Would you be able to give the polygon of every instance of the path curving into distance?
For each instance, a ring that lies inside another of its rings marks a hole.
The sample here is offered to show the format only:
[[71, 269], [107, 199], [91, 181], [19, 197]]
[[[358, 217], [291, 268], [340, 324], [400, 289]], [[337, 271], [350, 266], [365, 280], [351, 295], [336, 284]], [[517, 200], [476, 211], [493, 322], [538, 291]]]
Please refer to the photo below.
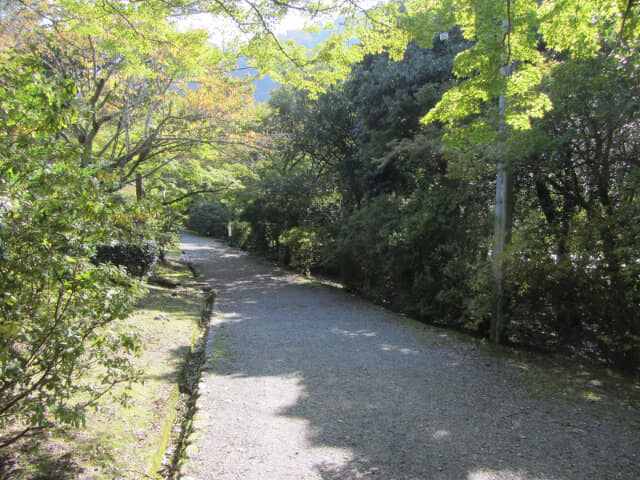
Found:
[[592, 402], [530, 397], [507, 361], [488, 355], [472, 343], [458, 340], [442, 330], [428, 327], [383, 310], [337, 288], [320, 286], [218, 242], [183, 234], [183, 249], [217, 294], [207, 351], [209, 359], [201, 380], [194, 427], [180, 479], [187, 480], [344, 480], [367, 479], [396, 480], [603, 480], [640, 478], [640, 417], [637, 410], [625, 410]]

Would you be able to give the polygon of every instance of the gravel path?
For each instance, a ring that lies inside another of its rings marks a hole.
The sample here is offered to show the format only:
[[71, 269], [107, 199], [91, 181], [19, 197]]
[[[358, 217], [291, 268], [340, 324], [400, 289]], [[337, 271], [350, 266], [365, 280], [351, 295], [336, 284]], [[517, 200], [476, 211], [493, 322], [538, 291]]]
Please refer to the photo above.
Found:
[[444, 332], [400, 317], [334, 288], [320, 288], [251, 256], [212, 241], [184, 235], [182, 246], [217, 294], [208, 347], [209, 367], [203, 373], [194, 424], [196, 431], [187, 450], [188, 458], [181, 471], [181, 479], [214, 480], [341, 480], [364, 479], [401, 480], [513, 480], [640, 479], [640, 419], [637, 410], [625, 411], [591, 402], [569, 402], [562, 399], [533, 399], [515, 379], [512, 367], [467, 342], [459, 342]]

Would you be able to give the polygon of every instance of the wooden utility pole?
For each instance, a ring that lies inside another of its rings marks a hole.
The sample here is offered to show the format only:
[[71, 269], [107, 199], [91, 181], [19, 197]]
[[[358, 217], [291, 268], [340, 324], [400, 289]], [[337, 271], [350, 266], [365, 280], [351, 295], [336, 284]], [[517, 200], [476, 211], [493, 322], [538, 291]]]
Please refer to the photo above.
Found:
[[[509, 243], [512, 225], [514, 200], [513, 195], [513, 174], [509, 165], [501, 160], [497, 166], [496, 189], [495, 227], [494, 240], [494, 285], [496, 301], [494, 314], [491, 319], [489, 340], [493, 343], [502, 344], [506, 341], [506, 330], [507, 320], [504, 313], [505, 298], [504, 289], [504, 257], [506, 246]], [[503, 138], [507, 133], [507, 127], [505, 117], [506, 101], [503, 93], [499, 99], [499, 130]], [[501, 67], [501, 72], [504, 77], [510, 77], [516, 70], [515, 63]], [[448, 41], [448, 32], [442, 32], [439, 37], [441, 41]], [[506, 30], [505, 37], [510, 35], [510, 22], [504, 22]], [[508, 16], [510, 19], [510, 2], [507, 3]], [[507, 58], [507, 64], [510, 60], [511, 54], [510, 49]]]

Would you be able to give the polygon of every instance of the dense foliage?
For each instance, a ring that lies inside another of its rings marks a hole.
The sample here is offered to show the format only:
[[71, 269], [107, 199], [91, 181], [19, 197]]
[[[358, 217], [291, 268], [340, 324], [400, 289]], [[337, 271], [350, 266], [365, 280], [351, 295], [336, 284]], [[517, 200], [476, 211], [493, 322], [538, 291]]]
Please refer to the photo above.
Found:
[[[118, 224], [126, 218], [126, 205], [104, 192], [92, 178], [81, 174], [77, 165], [81, 153], [56, 139], [73, 114], [65, 106], [75, 94], [72, 83], [50, 78], [43, 74], [41, 63], [28, 58], [2, 66], [0, 94], [3, 114], [0, 120], [4, 134], [0, 143], [0, 303], [0, 427], [15, 427], [2, 441], [7, 443], [32, 429], [46, 425], [52, 420], [76, 424], [82, 421], [82, 410], [119, 382], [131, 380], [137, 374], [130, 367], [127, 355], [136, 350], [135, 338], [131, 332], [117, 331], [117, 320], [126, 314], [135, 297], [135, 288], [128, 286], [125, 272], [115, 267], [97, 266], [90, 262], [95, 245], [106, 242], [123, 233]], [[100, 373], [94, 385], [83, 382], [83, 374], [91, 367], [99, 367]]]
[[239, 121], [246, 121], [245, 108], [251, 108], [245, 86], [221, 68], [222, 54], [209, 46], [202, 32], [179, 33], [169, 21], [170, 5], [157, 2], [0, 2], [0, 317], [0, 447], [8, 445], [30, 432], [57, 424], [81, 424], [86, 410], [118, 384], [139, 378], [130, 361], [138, 348], [136, 334], [120, 327], [142, 288], [134, 276], [146, 275], [157, 257], [150, 241], [164, 249], [181, 223], [178, 211], [194, 195], [230, 187], [226, 163], [220, 160], [221, 143], [232, 146], [240, 131]]
[[637, 62], [632, 55], [622, 64], [605, 49], [596, 57], [580, 61], [569, 61], [556, 70], [544, 88], [557, 107], [534, 125], [526, 136], [527, 150], [517, 165], [522, 191], [519, 197], [521, 223], [516, 231], [509, 260], [513, 308], [519, 312], [533, 312], [551, 325], [561, 339], [586, 338], [620, 365], [637, 365], [640, 334], [640, 273], [638, 236], [639, 206], [637, 194], [639, 186], [638, 154], [640, 146], [640, 112]]
[[[282, 89], [269, 102], [274, 112], [265, 125], [276, 146], [261, 165], [249, 195], [235, 199], [242, 220], [251, 226], [248, 247], [269, 255], [307, 273], [311, 270], [339, 276], [346, 286], [427, 321], [486, 335], [495, 308], [492, 208], [495, 201], [495, 164], [506, 161], [515, 178], [513, 232], [504, 256], [507, 341], [539, 348], [567, 351], [634, 370], [640, 365], [640, 292], [638, 224], [640, 94], [635, 49], [614, 37], [599, 48], [571, 58], [535, 44], [540, 60], [528, 80], [518, 77], [514, 82], [529, 82], [523, 92], [504, 84], [475, 84], [461, 65], [489, 45], [482, 45], [466, 31], [455, 28], [433, 42], [409, 43], [402, 58], [393, 61], [388, 53], [372, 54], [353, 66], [347, 80], [316, 97], [302, 90]], [[500, 128], [497, 97], [500, 91], [509, 92], [512, 111]], [[472, 107], [454, 92], [474, 97], [473, 88], [490, 88]], [[444, 111], [449, 108], [472, 108], [473, 112]]]
[[231, 215], [224, 205], [220, 201], [214, 200], [212, 201], [199, 201], [190, 206], [185, 224], [187, 228], [201, 235], [212, 237], [223, 238], [227, 235], [227, 230]]
[[147, 242], [140, 245], [118, 243], [110, 245], [100, 245], [96, 247], [96, 253], [91, 259], [94, 264], [105, 264], [109, 263], [118, 266], [123, 266], [130, 275], [141, 277], [150, 273], [158, 258], [157, 248], [151, 242]]

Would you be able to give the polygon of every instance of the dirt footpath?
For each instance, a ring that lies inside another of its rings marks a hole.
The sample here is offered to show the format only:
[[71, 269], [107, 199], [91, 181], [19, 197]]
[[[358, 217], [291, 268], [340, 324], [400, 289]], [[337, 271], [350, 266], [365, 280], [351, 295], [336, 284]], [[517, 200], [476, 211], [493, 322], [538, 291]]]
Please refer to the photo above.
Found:
[[596, 402], [530, 397], [507, 361], [485, 353], [471, 342], [460, 342], [444, 331], [406, 320], [335, 288], [325, 287], [279, 270], [258, 259], [215, 242], [187, 235], [183, 236], [183, 248], [217, 294], [208, 347], [208, 361], [201, 381], [195, 427], [180, 478], [203, 480], [341, 480], [364, 479], [399, 480], [577, 480], [640, 479], [640, 416], [637, 409], [623, 409]]

